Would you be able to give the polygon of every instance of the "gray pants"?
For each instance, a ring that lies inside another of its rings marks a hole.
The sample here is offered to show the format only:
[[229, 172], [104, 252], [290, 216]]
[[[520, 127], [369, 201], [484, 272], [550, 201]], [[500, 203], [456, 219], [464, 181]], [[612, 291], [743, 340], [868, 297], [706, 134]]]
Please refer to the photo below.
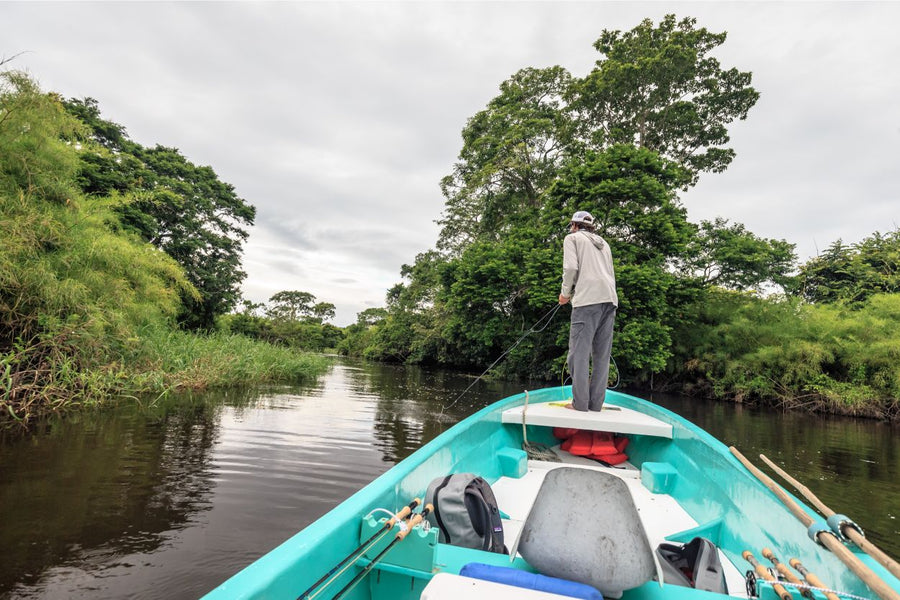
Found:
[[[600, 303], [573, 308], [571, 318], [568, 361], [573, 383], [573, 405], [576, 410], [585, 411], [600, 411], [604, 402], [609, 372], [609, 364], [612, 345], [616, 306], [611, 303]], [[593, 373], [589, 370], [590, 359], [593, 359]]]

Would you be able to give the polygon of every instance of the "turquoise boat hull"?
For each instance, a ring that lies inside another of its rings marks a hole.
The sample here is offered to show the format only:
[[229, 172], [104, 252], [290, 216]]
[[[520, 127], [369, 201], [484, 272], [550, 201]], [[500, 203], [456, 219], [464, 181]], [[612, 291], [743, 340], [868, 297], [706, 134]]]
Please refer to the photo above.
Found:
[[[786, 562], [788, 557], [797, 557], [832, 588], [869, 599], [876, 597], [840, 560], [810, 539], [805, 528], [784, 506], [778, 498], [747, 471], [720, 441], [681, 417], [650, 402], [610, 390], [606, 403], [639, 412], [671, 426], [672, 436], [630, 435], [629, 461], [640, 470], [645, 485], [661, 486], [699, 525], [666, 537], [673, 542], [686, 542], [699, 535], [713, 541], [732, 563], [743, 570], [750, 568], [740, 554], [749, 549], [761, 560], [760, 548], [769, 547]], [[379, 506], [396, 512], [415, 497], [422, 497], [432, 479], [454, 472], [475, 472], [492, 483], [502, 477], [521, 477], [524, 459], [522, 426], [503, 422], [503, 412], [526, 402], [524, 392], [492, 404], [449, 429], [297, 534], [205, 595], [206, 600], [243, 599], [294, 599], [360, 545], [366, 531], [378, 525], [373, 516], [364, 522], [363, 517]], [[509, 566], [509, 557], [437, 544], [434, 529], [428, 534], [415, 532], [391, 553], [392, 560], [377, 568], [345, 597], [363, 600], [418, 598], [435, 572], [457, 573], [464, 563], [477, 561]], [[648, 600], [721, 595], [652, 581], [624, 593], [625, 600]], [[556, 387], [528, 393], [528, 405], [570, 399], [571, 389]], [[350, 565], [318, 599], [330, 598], [369, 563], [365, 558]], [[900, 582], [864, 553], [857, 556], [893, 588], [900, 591]], [[527, 441], [554, 445], [550, 427], [528, 426]], [[759, 597], [777, 598], [770, 585], [760, 582]], [[527, 570], [531, 569], [520, 557], [511, 566]], [[797, 500], [810, 516], [820, 519], [816, 513]], [[663, 473], [653, 470], [653, 465], [664, 465]]]

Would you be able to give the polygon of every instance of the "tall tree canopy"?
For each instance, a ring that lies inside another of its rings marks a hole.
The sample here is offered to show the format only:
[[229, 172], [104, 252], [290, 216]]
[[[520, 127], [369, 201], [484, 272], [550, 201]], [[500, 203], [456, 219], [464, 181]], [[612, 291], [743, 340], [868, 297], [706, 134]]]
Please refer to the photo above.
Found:
[[[446, 201], [436, 250], [423, 253], [400, 271], [405, 280], [388, 292], [387, 316], [360, 332], [366, 356], [481, 368], [506, 350], [555, 305], [559, 290], [562, 238], [574, 210], [591, 210], [612, 249], [618, 277], [620, 304], [615, 354], [622, 370], [639, 378], [662, 370], [672, 355], [673, 331], [690, 319], [690, 303], [699, 301], [707, 287], [717, 285], [738, 289], [780, 279], [793, 265], [793, 247], [783, 242], [758, 238], [739, 225], [729, 226], [725, 221], [692, 225], [676, 194], [696, 182], [701, 171], [722, 171], [735, 155], [728, 147], [727, 125], [746, 116], [758, 97], [748, 73], [723, 68], [711, 54], [726, 38], [696, 26], [695, 20], [667, 16], [657, 26], [647, 19], [629, 32], [603, 31], [595, 46], [603, 56], [584, 78], [575, 77], [561, 67], [521, 69], [501, 84], [499, 94], [464, 124], [460, 156], [441, 186]], [[561, 321], [529, 336], [508, 355], [500, 368], [526, 376], [557, 377], [564, 361], [567, 325]], [[347, 347], [361, 347], [351, 339]]]
[[667, 16], [656, 26], [649, 18], [630, 31], [604, 30], [594, 46], [603, 56], [583, 79], [574, 77], [562, 67], [522, 69], [500, 85], [500, 94], [468, 121], [462, 132], [463, 146], [452, 173], [443, 179], [442, 188], [446, 201], [437, 248], [458, 253], [465, 245], [480, 240], [496, 240], [523, 218], [531, 218], [564, 162], [582, 156], [586, 150], [601, 151], [613, 145], [624, 144], [652, 150], [681, 167], [685, 174], [682, 188], [696, 183], [701, 172], [722, 172], [734, 158], [734, 151], [726, 146], [729, 140], [727, 126], [735, 120], [744, 119], [760, 95], [751, 85], [751, 74], [734, 68], [726, 69], [710, 54], [725, 41], [727, 35], [696, 27], [696, 19]]
[[93, 143], [81, 152], [81, 166], [78, 181], [85, 193], [103, 197], [117, 191], [126, 195], [118, 208], [124, 224], [134, 230], [145, 240], [164, 251], [183, 267], [188, 279], [200, 293], [199, 298], [185, 296], [180, 321], [188, 328], [212, 329], [215, 317], [233, 308], [240, 298], [240, 284], [245, 276], [240, 264], [243, 244], [247, 237], [246, 228], [253, 224], [255, 209], [236, 194], [233, 186], [220, 180], [211, 167], [194, 165], [176, 149], [160, 146], [146, 148], [128, 138], [125, 128], [102, 118], [97, 101], [87, 98], [82, 100], [73, 99], [65, 102], [66, 109], [88, 126]]
[[704, 28], [696, 28], [696, 18], [679, 19], [668, 14], [657, 26], [649, 18], [628, 32], [604, 30], [594, 46], [603, 56], [589, 76], [577, 82], [572, 94], [572, 104], [586, 142], [594, 147], [618, 143], [632, 144], [650, 149], [682, 166], [690, 175], [689, 183], [696, 183], [699, 173], [708, 171], [721, 172], [730, 164], [736, 153], [725, 146], [729, 140], [727, 126], [736, 119], [744, 119], [760, 95], [751, 86], [751, 73], [732, 68], [725, 70], [711, 52], [726, 41], [726, 33], [713, 33]]

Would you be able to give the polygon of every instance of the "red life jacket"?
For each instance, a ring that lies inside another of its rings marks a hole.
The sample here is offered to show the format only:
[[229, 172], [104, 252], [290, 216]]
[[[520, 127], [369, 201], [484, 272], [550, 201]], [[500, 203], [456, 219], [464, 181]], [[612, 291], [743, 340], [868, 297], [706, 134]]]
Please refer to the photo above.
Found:
[[561, 449], [577, 456], [600, 460], [611, 465], [615, 465], [625, 462], [628, 458], [624, 451], [630, 440], [625, 437], [616, 437], [613, 433], [607, 432], [587, 431], [569, 428], [554, 428], [553, 435], [559, 439], [564, 439], [561, 445]]

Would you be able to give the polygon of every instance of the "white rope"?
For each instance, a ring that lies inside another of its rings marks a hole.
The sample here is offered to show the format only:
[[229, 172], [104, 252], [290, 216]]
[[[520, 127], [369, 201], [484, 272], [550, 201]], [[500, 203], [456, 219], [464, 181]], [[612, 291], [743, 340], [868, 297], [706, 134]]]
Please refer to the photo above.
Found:
[[522, 419], [523, 441], [526, 446], [528, 443], [526, 429], [526, 418], [529, 396], [528, 390], [524, 390], [525, 397], [522, 414]]
[[870, 600], [872, 599], [860, 596], [827, 588], [817, 587], [806, 584], [798, 584], [782, 580], [769, 583], [776, 583], [785, 586], [791, 586], [800, 589], [806, 589], [823, 593], [831, 593], [839, 596], [856, 600]]

